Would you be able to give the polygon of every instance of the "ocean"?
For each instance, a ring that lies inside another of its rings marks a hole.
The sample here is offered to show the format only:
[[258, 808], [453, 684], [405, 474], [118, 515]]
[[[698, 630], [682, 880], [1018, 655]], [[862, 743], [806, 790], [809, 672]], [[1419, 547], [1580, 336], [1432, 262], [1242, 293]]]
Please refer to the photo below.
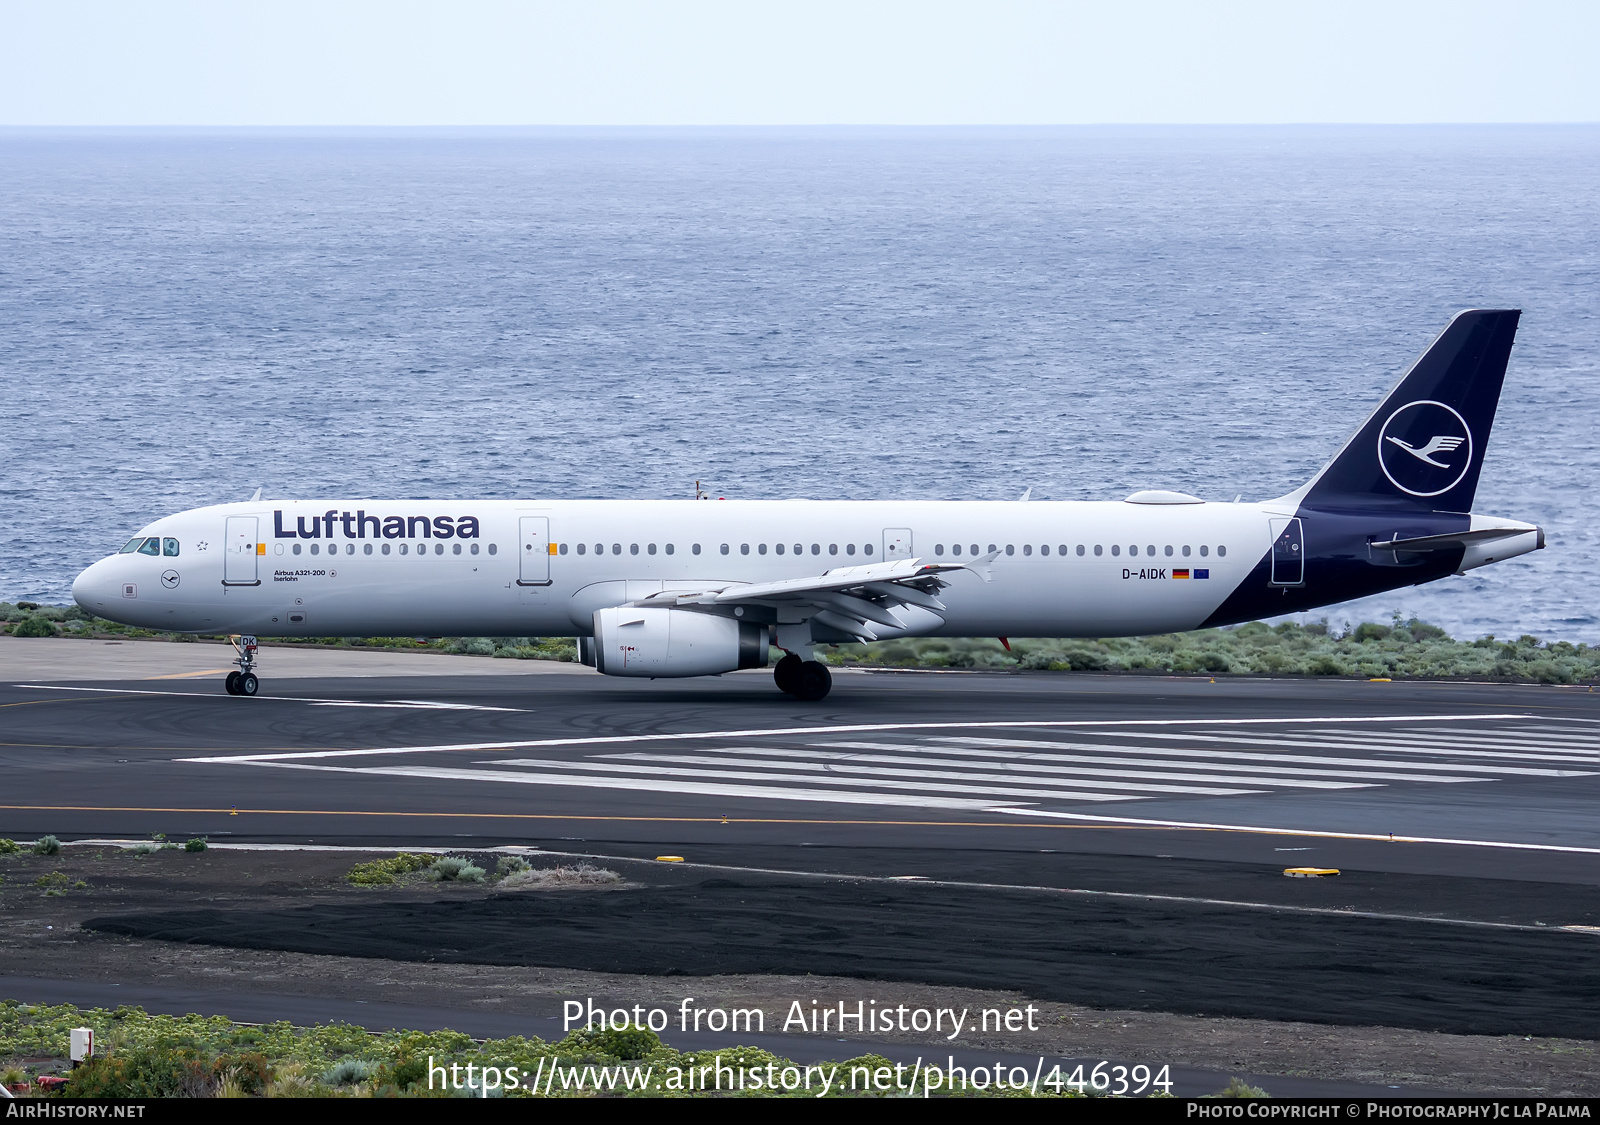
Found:
[[1549, 549], [1468, 575], [1326, 610], [1330, 623], [1418, 615], [1455, 633], [1600, 642], [1587, 559], [1595, 554], [1600, 293], [1600, 127], [979, 128], [974, 130], [0, 131], [0, 598], [69, 602], [72, 576], [155, 517], [202, 504], [265, 497], [692, 497], [696, 479], [717, 495], [749, 497], [1117, 499], [1138, 488], [1173, 488], [1220, 500], [1283, 495], [1318, 469], [1457, 309], [1507, 305], [1525, 310], [1475, 509], [1543, 524]]

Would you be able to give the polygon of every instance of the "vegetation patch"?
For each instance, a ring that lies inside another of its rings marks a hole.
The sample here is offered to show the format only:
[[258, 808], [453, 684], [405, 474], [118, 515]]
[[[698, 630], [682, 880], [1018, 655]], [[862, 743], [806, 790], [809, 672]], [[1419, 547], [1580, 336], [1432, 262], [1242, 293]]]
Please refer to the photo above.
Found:
[[1442, 628], [1415, 619], [1401, 620], [1397, 614], [1389, 624], [1364, 623], [1335, 630], [1325, 621], [1310, 624], [1253, 622], [1235, 627], [1136, 638], [1011, 640], [1009, 652], [998, 640], [927, 638], [820, 647], [821, 658], [832, 664], [882, 667], [1307, 676], [1418, 678], [1456, 678], [1570, 684], [1600, 680], [1600, 647], [1564, 642], [1544, 642], [1530, 635], [1503, 642], [1491, 635], [1469, 642], [1452, 640]]
[[354, 865], [346, 875], [347, 882], [357, 885], [379, 885], [394, 884], [404, 877], [426, 870], [435, 862], [433, 856], [407, 853], [399, 853], [391, 857]]
[[523, 868], [505, 875], [497, 885], [506, 889], [529, 888], [549, 888], [579, 886], [599, 886], [616, 884], [622, 882], [622, 877], [616, 872], [586, 863], [581, 863], [574, 866], [558, 866], [547, 869], [534, 869], [524, 864]]
[[[727, 1071], [800, 1074], [805, 1067], [759, 1048], [736, 1046], [685, 1053], [663, 1044], [654, 1032], [639, 1026], [574, 1031], [555, 1043], [524, 1036], [478, 1042], [453, 1030], [372, 1032], [346, 1023], [301, 1028], [284, 1021], [246, 1027], [220, 1017], [150, 1015], [140, 1008], [83, 1009], [70, 1005], [36, 1006], [0, 1000], [0, 1071], [11, 1085], [29, 1084], [29, 1094], [80, 1098], [267, 1097], [479, 1097], [708, 1096], [708, 1091], [687, 1088], [682, 1078], [691, 1067], [709, 1073], [719, 1064]], [[851, 1074], [895, 1067], [881, 1056], [869, 1055], [816, 1066], [837, 1068], [829, 1096], [904, 1097], [904, 1089], [851, 1086]], [[95, 1030], [96, 1057], [68, 1071], [69, 1030], [82, 1025]], [[810, 1088], [760, 1090], [766, 1096], [816, 1098], [821, 1088], [815, 1080]], [[1030, 1096], [1026, 1083], [1020, 1088], [954, 1091], [971, 1096]], [[38, 1080], [45, 1075], [65, 1075], [65, 1087], [41, 1091]], [[531, 1089], [534, 1075], [544, 1078], [537, 1094]], [[511, 1068], [516, 1068], [517, 1084], [508, 1083]], [[1043, 1086], [1039, 1096], [1057, 1096]]]

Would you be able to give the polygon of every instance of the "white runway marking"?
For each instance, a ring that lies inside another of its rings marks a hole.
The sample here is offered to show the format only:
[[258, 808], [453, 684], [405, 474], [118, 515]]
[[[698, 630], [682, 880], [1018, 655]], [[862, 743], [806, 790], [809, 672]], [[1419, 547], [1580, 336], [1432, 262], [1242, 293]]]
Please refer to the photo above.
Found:
[[[493, 712], [534, 713], [529, 709], [522, 709], [429, 701], [402, 700], [382, 702], [367, 702], [308, 697], [283, 697], [272, 695], [260, 695], [253, 698], [259, 701], [279, 701], [308, 703], [314, 706], [486, 711]], [[183, 692], [146, 689], [125, 689], [25, 684], [15, 684], [16, 689], [45, 690], [115, 694], [163, 696], [186, 698], [229, 699], [233, 697], [215, 692]]]
[[1020, 721], [861, 724], [662, 734], [594, 736], [340, 750], [235, 755], [178, 759], [193, 762], [285, 761], [322, 758], [588, 746], [593, 745], [805, 735], [951, 729], [1041, 729], [1191, 726], [1221, 727], [1268, 724], [1393, 723], [1455, 721], [1478, 721], [1534, 718], [1522, 713], [1441, 715], [1334, 718], [1278, 718]]
[[1105, 816], [1020, 808], [989, 808], [990, 812], [1021, 816], [1154, 827], [1244, 832], [1260, 834], [1402, 843], [1438, 844], [1488, 848], [1600, 855], [1600, 847], [1575, 846], [1452, 838], [1314, 830], [1286, 827]]
[[[1265, 767], [1232, 767], [1219, 765], [1207, 772], [1161, 772], [1183, 767], [1189, 763], [1138, 759], [1126, 760], [1064, 755], [1011, 755], [976, 752], [984, 757], [932, 757], [911, 746], [896, 747], [891, 744], [881, 748], [913, 752], [905, 755], [885, 754], [835, 753], [807, 750], [748, 748], [707, 750], [708, 755], [748, 754], [780, 759], [787, 768], [845, 769], [850, 770], [877, 769], [877, 765], [917, 767], [911, 772], [920, 772], [929, 767], [953, 767], [968, 771], [977, 768], [1005, 770], [1005, 776], [1089, 776], [1190, 781], [1214, 784], [1255, 785], [1332, 789], [1363, 788], [1364, 784], [1271, 776], [1243, 776], [1239, 770], [1256, 770], [1262, 773], [1297, 773], [1309, 775], [1319, 772], [1308, 770], [1270, 771]], [[768, 760], [734, 758], [662, 755], [637, 753], [608, 755], [602, 757], [705, 763], [735, 761], [772, 765]], [[1103, 763], [1126, 766], [1153, 765], [1157, 770], [1086, 768], [1079, 765], [1065, 771], [1051, 766], [1055, 763]], [[836, 764], [802, 767], [796, 759], [809, 757]], [[1461, 782], [1482, 780], [1474, 778], [1448, 779]], [[1368, 777], [1377, 775], [1336, 775], [1342, 777]], [[986, 776], [963, 772], [960, 776]]]
[[[1174, 720], [866, 724], [668, 734], [596, 736], [384, 749], [254, 753], [184, 759], [192, 763], [303, 769], [370, 777], [633, 791], [648, 794], [955, 810], [1173, 828], [1224, 828], [1211, 821], [1106, 816], [1089, 810], [1109, 802], [1257, 799], [1274, 794], [1314, 792], [1334, 802], [1347, 790], [1372, 791], [1400, 786], [1564, 781], [1600, 775], [1600, 770], [1562, 767], [1597, 765], [1579, 748], [1557, 755], [1473, 749], [1503, 734], [1484, 715], [1450, 719], [1435, 715], [1391, 721], [1455, 722], [1460, 742], [1418, 737], [1416, 727], [1346, 726], [1325, 718], [1300, 721], [1320, 732], [1309, 736], [1299, 724], [1273, 720], [1284, 733], [1265, 737], [1261, 724], [1240, 720]], [[406, 764], [415, 755], [515, 749], [546, 753], [452, 765]], [[813, 740], [863, 732], [878, 734], [876, 741]], [[398, 760], [344, 765], [342, 758], [387, 756]], [[1534, 746], [1544, 733], [1536, 726], [1523, 731]], [[1295, 831], [1300, 834], [1369, 838], [1358, 834]], [[1042, 737], [1001, 737], [1003, 729]]]
[[1058, 743], [1041, 740], [1020, 740], [979, 738], [961, 739], [939, 738], [925, 741], [1038, 748], [1086, 749], [1115, 754], [1136, 753], [1182, 758], [1198, 758], [1209, 761], [1235, 760], [1364, 766], [1387, 770], [1474, 772], [1483, 774], [1558, 777], [1592, 776], [1592, 771], [1567, 771], [1536, 767], [1451, 763], [1429, 763], [1358, 758], [1343, 758], [1312, 755], [1283, 755], [1260, 752], [1137, 746], [1129, 747], [1083, 743]]

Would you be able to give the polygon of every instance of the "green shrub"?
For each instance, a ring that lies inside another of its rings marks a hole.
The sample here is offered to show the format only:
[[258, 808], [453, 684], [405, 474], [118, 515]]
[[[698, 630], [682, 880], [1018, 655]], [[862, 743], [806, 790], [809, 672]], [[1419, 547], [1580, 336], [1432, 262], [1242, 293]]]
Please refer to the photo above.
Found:
[[507, 855], [499, 858], [496, 864], [495, 873], [498, 878], [503, 878], [510, 875], [530, 870], [532, 865], [522, 856]]
[[1357, 642], [1379, 641], [1389, 637], [1393, 631], [1391, 627], [1373, 623], [1363, 623], [1354, 630], [1353, 637]]
[[0, 855], [7, 854], [14, 854], [20, 851], [21, 847], [15, 841], [8, 838], [0, 838]]
[[[662, 1045], [658, 1035], [647, 1028], [630, 1024], [621, 1028], [609, 1027], [605, 1029], [580, 1030], [569, 1033], [557, 1046], [563, 1053], [585, 1054], [592, 1052], [603, 1054], [625, 1061], [643, 1058]], [[726, 1065], [737, 1065], [728, 1058], [728, 1051], [722, 1051]]]
[[427, 875], [429, 879], [436, 881], [485, 882], [486, 873], [484, 869], [473, 864], [464, 857], [440, 857], [428, 868]]
[[42, 617], [36, 615], [25, 618], [12, 628], [12, 635], [16, 637], [54, 637], [58, 635], [58, 631], [53, 623]]
[[1227, 1086], [1222, 1090], [1204, 1097], [1208, 1098], [1229, 1099], [1255, 1099], [1272, 1097], [1264, 1089], [1246, 1083], [1236, 1076], [1231, 1078]]
[[37, 840], [32, 847], [32, 852], [37, 855], [53, 856], [59, 854], [62, 845], [58, 838], [53, 835], [45, 835]]
[[208, 847], [207, 841], [203, 838], [191, 838], [184, 844], [184, 851], [192, 853], [198, 853], [206, 851]]
[[380, 1064], [367, 1060], [355, 1058], [345, 1058], [321, 1075], [321, 1081], [326, 1085], [337, 1088], [362, 1084], [366, 1082], [378, 1071]]
[[433, 856], [408, 853], [399, 853], [392, 857], [354, 865], [346, 875], [347, 882], [357, 885], [382, 885], [395, 883], [399, 877], [427, 869], [435, 861]]

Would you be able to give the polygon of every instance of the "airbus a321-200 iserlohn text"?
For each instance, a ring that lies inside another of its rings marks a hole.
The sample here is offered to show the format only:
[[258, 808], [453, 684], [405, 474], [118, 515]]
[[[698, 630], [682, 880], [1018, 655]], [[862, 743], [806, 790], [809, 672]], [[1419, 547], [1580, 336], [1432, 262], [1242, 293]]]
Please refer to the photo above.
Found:
[[1218, 504], [1173, 491], [1144, 491], [1108, 502], [772, 501], [252, 501], [196, 509], [159, 519], [75, 580], [74, 599], [96, 615], [143, 628], [239, 635], [239, 668], [226, 681], [231, 694], [256, 694], [255, 636], [512, 635], [577, 636], [582, 661], [613, 677], [688, 677], [766, 666], [771, 645], [784, 653], [774, 666], [777, 687], [804, 701], [823, 698], [832, 680], [813, 652], [818, 644], [916, 636], [1093, 637], [1176, 632], [1301, 611], [1445, 577], [1544, 547], [1544, 531], [1532, 524], [1472, 514], [1471, 508], [1520, 313], [1515, 310], [1470, 310], [1456, 316], [1340, 451], [1311, 481], [1277, 500]]

